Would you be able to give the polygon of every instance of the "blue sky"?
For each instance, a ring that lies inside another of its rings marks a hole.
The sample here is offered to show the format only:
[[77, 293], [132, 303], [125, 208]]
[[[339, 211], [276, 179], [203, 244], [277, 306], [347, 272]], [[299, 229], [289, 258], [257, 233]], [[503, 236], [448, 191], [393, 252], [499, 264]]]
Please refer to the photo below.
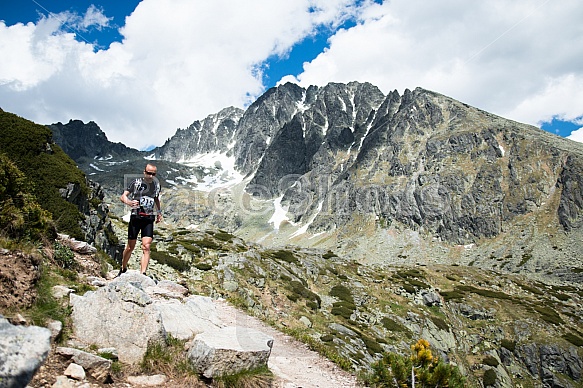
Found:
[[547, 0], [493, 0], [489, 2], [401, 0], [248, 0], [244, 1], [209, 0], [1, 0], [0, 13], [0, 108], [42, 124], [73, 119], [96, 122], [112, 141], [120, 141], [136, 149], [161, 144], [176, 131], [229, 105], [244, 107], [269, 88], [287, 80], [304, 86], [353, 81], [370, 82], [386, 93], [424, 87], [501, 116], [537, 126], [548, 131], [583, 142], [583, 37], [579, 27], [583, 12], [580, 0], [563, 0], [560, 4]]

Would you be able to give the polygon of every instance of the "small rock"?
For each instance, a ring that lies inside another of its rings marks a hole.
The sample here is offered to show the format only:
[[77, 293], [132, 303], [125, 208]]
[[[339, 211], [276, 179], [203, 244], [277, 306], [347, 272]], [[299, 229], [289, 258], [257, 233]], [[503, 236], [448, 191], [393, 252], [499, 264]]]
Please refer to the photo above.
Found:
[[12, 323], [14, 325], [19, 325], [21, 326], [26, 325], [27, 321], [21, 314], [17, 313], [11, 320], [10, 318], [10, 323]]
[[75, 290], [73, 290], [65, 286], [59, 285], [55, 285], [57, 286], [52, 287], [52, 294], [55, 298], [60, 299], [68, 296], [68, 295]]
[[75, 384], [69, 380], [66, 376], [58, 376], [55, 382], [52, 386], [52, 388], [75, 388]]
[[312, 323], [307, 317], [303, 316], [299, 319], [306, 327], [310, 328], [312, 327]]
[[65, 376], [67, 376], [75, 380], [76, 380], [80, 381], [85, 379], [86, 377], [85, 371], [84, 371], [83, 367], [77, 364], [73, 363], [71, 363], [64, 372]]
[[61, 334], [63, 326], [62, 322], [57, 320], [52, 320], [48, 322], [47, 327], [50, 330], [51, 334], [51, 341], [53, 341]]
[[164, 375], [158, 374], [160, 375], [144, 376], [130, 376], [126, 379], [129, 383], [138, 385], [147, 386], [157, 386], [164, 385], [167, 381], [167, 377]]

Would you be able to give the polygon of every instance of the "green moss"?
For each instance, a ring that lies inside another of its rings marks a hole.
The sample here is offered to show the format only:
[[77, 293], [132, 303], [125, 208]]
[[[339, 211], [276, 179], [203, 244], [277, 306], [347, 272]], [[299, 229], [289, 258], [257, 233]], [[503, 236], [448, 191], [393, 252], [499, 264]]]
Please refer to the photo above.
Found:
[[486, 356], [482, 361], [483, 364], [486, 365], [494, 367], [496, 367], [499, 365], [499, 361], [494, 357], [492, 356]]
[[200, 247], [214, 250], [218, 250], [222, 247], [212, 240], [207, 238], [205, 238], [201, 240], [196, 240], [194, 241], [196, 245], [200, 246]]
[[483, 379], [483, 383], [484, 387], [494, 386], [495, 384], [497, 379], [497, 375], [494, 369], [488, 369], [484, 374]]
[[572, 333], [567, 333], [562, 336], [562, 338], [563, 338], [569, 342], [576, 346], [583, 347], [583, 338], [582, 338], [579, 336]]
[[351, 316], [356, 307], [354, 304], [346, 301], [339, 301], [341, 302], [337, 302], [333, 303], [332, 307], [331, 312], [333, 315], [340, 316], [346, 319], [350, 319]]
[[329, 259], [333, 258], [334, 257], [339, 257], [336, 254], [329, 250], [328, 252], [322, 255], [323, 258], [328, 260]]
[[207, 263], [199, 263], [195, 264], [195, 266], [196, 268], [203, 271], [207, 271], [212, 269], [212, 265], [211, 265]]
[[328, 334], [321, 336], [320, 339], [323, 342], [332, 342], [334, 338], [334, 336], [330, 334]]
[[564, 322], [563, 320], [555, 310], [547, 306], [534, 306], [534, 310], [539, 313], [541, 318], [546, 322], [556, 325], [560, 325], [565, 323]]
[[502, 347], [510, 351], [510, 352], [514, 352], [516, 346], [516, 342], [508, 339], [502, 339], [501, 344]]
[[449, 326], [446, 321], [438, 317], [432, 316], [430, 316], [431, 321], [435, 324], [438, 329], [445, 331], [449, 331]]
[[399, 323], [388, 317], [383, 317], [381, 320], [382, 325], [389, 331], [394, 332], [407, 332], [408, 330], [405, 326]]
[[332, 287], [330, 291], [329, 295], [337, 298], [343, 301], [345, 301], [354, 304], [354, 300], [350, 290], [346, 286], [342, 285], [337, 285]]
[[184, 272], [190, 270], [190, 264], [178, 258], [163, 251], [157, 251], [153, 250], [150, 252], [151, 258], [155, 260], [161, 264], [167, 265], [176, 270], [180, 272]]

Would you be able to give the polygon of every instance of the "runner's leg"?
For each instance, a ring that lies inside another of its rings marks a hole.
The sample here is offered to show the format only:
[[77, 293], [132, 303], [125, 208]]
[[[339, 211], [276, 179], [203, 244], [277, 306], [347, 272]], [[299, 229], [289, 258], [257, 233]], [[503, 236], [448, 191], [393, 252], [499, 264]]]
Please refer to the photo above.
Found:
[[140, 270], [142, 274], [145, 274], [149, 263], [150, 257], [150, 246], [152, 242], [152, 237], [142, 237], [142, 252], [143, 254], [141, 259], [141, 263]]

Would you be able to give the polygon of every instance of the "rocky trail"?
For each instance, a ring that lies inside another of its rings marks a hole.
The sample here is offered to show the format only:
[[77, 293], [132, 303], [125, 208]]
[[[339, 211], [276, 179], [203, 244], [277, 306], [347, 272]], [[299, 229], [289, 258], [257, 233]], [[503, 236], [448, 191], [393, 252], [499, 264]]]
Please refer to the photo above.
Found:
[[[226, 326], [232, 326], [257, 330], [271, 336], [274, 340], [268, 363], [268, 367], [275, 376], [273, 387], [282, 388], [312, 388], [325, 387], [344, 388], [361, 387], [354, 376], [340, 368], [331, 361], [311, 350], [304, 344], [264, 323], [260, 319], [253, 317], [234, 307], [224, 300], [214, 300], [218, 319]], [[64, 372], [71, 362], [60, 356], [55, 351], [58, 345], [54, 343], [47, 359], [37, 372], [27, 388], [79, 387], [88, 388], [100, 387], [117, 388], [156, 386], [193, 386], [186, 382], [164, 379], [160, 380], [155, 376], [135, 376], [131, 369], [116, 379], [113, 383], [103, 384], [92, 381], [74, 381], [65, 377]], [[21, 257], [6, 255], [2, 263], [13, 271], [14, 276], [28, 273], [25, 268], [28, 264]], [[97, 270], [94, 261], [84, 255], [76, 255], [77, 260], [85, 271], [82, 277], [89, 276], [95, 279]], [[33, 279], [27, 281], [16, 283], [22, 286], [23, 290], [4, 290], [3, 294], [24, 292], [29, 289]], [[111, 282], [116, 273], [110, 272], [107, 279], [100, 279], [105, 284]], [[203, 382], [196, 386], [204, 387]]]
[[280, 332], [267, 325], [258, 319], [250, 316], [223, 301], [217, 301], [216, 305], [219, 318], [226, 324], [239, 327], [251, 328], [265, 333], [274, 338], [274, 342], [268, 365], [269, 369], [278, 377], [276, 387], [287, 388], [307, 388], [326, 387], [343, 388], [362, 387], [357, 382], [355, 377], [341, 369], [332, 362], [311, 350], [304, 344], [287, 335]]

